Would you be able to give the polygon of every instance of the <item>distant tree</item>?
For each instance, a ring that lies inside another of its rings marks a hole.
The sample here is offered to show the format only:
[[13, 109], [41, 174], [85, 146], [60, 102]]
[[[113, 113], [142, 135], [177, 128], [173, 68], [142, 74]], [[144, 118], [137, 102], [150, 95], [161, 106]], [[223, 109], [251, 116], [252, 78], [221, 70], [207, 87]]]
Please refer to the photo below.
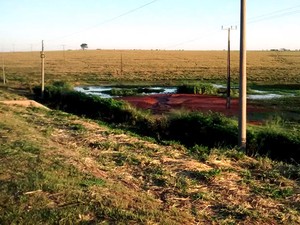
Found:
[[83, 43], [79, 46], [83, 49], [81, 50], [86, 50], [84, 49], [88, 48], [88, 45], [89, 44]]

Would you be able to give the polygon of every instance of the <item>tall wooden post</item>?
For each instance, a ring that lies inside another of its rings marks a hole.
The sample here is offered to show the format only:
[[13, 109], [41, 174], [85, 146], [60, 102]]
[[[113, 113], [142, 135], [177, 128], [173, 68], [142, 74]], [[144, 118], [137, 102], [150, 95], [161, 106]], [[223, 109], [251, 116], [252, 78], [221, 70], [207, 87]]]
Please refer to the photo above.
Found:
[[226, 109], [230, 109], [231, 103], [231, 64], [231, 43], [230, 36], [231, 30], [235, 30], [238, 28], [233, 26], [226, 28], [225, 29], [222, 25], [222, 29], [228, 31], [228, 45], [227, 62], [227, 89], [226, 94], [227, 92], [226, 105]]
[[44, 67], [45, 56], [44, 51], [44, 41], [42, 41], [42, 51], [40, 52], [41, 62], [41, 98], [45, 97], [44, 96], [44, 71], [45, 68]]
[[246, 0], [241, 0], [241, 16], [240, 27], [241, 25], [240, 32], [240, 70], [239, 91], [239, 146], [242, 150], [246, 151], [246, 131], [247, 111], [247, 101], [246, 97], [247, 93], [246, 89], [247, 89], [246, 67], [246, 61], [247, 63], [246, 56]]
[[3, 78], [3, 82], [4, 86], [6, 83], [6, 79], [5, 68], [5, 64], [4, 55], [2, 55], [2, 66]]
[[120, 65], [120, 73], [122, 77], [123, 75], [123, 55], [121, 51]]
[[64, 64], [66, 60], [65, 55], [65, 45], [62, 45], [63, 49], [63, 52]]
[[231, 89], [230, 85], [231, 81], [230, 82], [231, 78], [230, 70], [231, 72], [230, 63], [231, 62], [230, 55], [231, 57], [230, 52], [230, 34], [231, 28], [228, 28], [228, 48], [227, 65], [227, 95], [226, 108], [229, 109], [230, 109], [230, 104], [231, 106], [230, 101], [231, 100], [230, 97]]

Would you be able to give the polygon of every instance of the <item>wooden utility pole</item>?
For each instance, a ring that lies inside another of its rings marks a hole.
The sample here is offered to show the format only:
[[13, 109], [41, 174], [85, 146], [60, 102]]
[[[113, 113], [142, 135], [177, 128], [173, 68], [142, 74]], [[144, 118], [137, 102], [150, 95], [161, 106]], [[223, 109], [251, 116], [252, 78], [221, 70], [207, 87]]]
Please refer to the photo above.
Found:
[[42, 51], [40, 52], [41, 62], [41, 98], [45, 97], [44, 96], [44, 63], [45, 59], [44, 48], [44, 41], [42, 41]]
[[226, 105], [226, 109], [230, 109], [231, 103], [231, 97], [230, 99], [231, 89], [230, 85], [231, 83], [231, 70], [230, 66], [231, 62], [231, 55], [230, 53], [231, 49], [231, 45], [230, 34], [231, 30], [235, 30], [238, 28], [233, 26], [226, 28], [225, 29], [222, 25], [222, 29], [228, 31], [228, 46], [227, 63], [227, 92]]
[[2, 59], [2, 65], [3, 79], [3, 83], [5, 86], [6, 82], [5, 67], [5, 63], [4, 54], [3, 52]]
[[120, 67], [120, 75], [123, 76], [123, 55], [121, 51]]
[[241, 8], [240, 29], [240, 69], [239, 90], [239, 146], [242, 150], [246, 151], [246, 132], [247, 110], [247, 99], [246, 97], [247, 93], [246, 88], [247, 90], [246, 66], [246, 61], [247, 63], [246, 56], [246, 0], [241, 0]]
[[65, 61], [65, 45], [62, 45], [63, 49], [63, 53], [64, 63]]

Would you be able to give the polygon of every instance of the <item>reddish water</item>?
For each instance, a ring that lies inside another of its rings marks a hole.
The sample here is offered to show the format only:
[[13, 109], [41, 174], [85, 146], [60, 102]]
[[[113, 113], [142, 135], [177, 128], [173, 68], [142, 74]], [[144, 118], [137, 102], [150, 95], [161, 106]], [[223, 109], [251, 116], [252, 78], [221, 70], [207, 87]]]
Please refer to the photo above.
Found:
[[[159, 114], [163, 113], [168, 112], [173, 109], [185, 109], [193, 111], [209, 112], [209, 111], [222, 113], [228, 116], [238, 116], [239, 107], [239, 103], [238, 99], [231, 99], [231, 105], [230, 109], [226, 109], [226, 99], [222, 97], [204, 95], [194, 94], [155, 94], [157, 95], [145, 96], [124, 97], [118, 98], [130, 103], [138, 108], [147, 109], [151, 110], [155, 114]], [[264, 112], [267, 110], [253, 105], [247, 104], [247, 113], [253, 113]]]

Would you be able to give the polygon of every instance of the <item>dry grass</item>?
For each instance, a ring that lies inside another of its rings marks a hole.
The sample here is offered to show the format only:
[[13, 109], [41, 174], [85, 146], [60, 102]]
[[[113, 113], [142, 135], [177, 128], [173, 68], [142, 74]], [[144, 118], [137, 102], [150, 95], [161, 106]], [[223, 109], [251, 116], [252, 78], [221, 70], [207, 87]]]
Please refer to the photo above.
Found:
[[[54, 80], [61, 80], [68, 81], [74, 84], [93, 84], [117, 82], [155, 82], [162, 81], [167, 83], [172, 81], [193, 80], [209, 80], [216, 79], [225, 81], [226, 77], [226, 59], [227, 55], [226, 51], [151, 51], [129, 50], [120, 51], [118, 50], [88, 50], [86, 51], [58, 51], [46, 52], [46, 82], [49, 83]], [[250, 51], [248, 54], [248, 75], [249, 81], [255, 81], [299, 83], [300, 57], [300, 52], [268, 52]], [[39, 84], [40, 68], [40, 63], [39, 52], [12, 52], [10, 53], [2, 53], [5, 59], [5, 65], [6, 75], [9, 83], [19, 85], [20, 82], [24, 85]], [[235, 51], [232, 54], [232, 76], [233, 80], [237, 81], [238, 75], [238, 61], [239, 53]], [[122, 67], [123, 71], [121, 71], [121, 54], [123, 59]]]
[[119, 130], [114, 130], [89, 120], [79, 118], [65, 113], [34, 108], [25, 108], [18, 106], [4, 105], [0, 103], [0, 217], [0, 224], [70, 224], [87, 223], [112, 224], [300, 224], [300, 216], [299, 167], [279, 163], [263, 158], [256, 160], [243, 155], [234, 150], [213, 150], [205, 162], [198, 161], [190, 156], [185, 148], [177, 144], [162, 146], [154, 142], [136, 137]]

